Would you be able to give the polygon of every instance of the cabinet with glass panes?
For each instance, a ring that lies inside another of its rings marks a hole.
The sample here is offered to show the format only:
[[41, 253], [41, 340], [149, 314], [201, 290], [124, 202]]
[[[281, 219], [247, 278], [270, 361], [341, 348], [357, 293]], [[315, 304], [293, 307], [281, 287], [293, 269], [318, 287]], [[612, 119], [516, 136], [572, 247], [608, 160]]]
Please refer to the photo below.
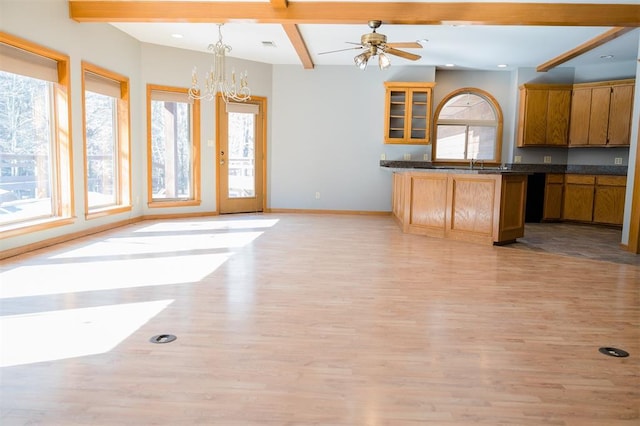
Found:
[[385, 100], [385, 119], [384, 142], [388, 144], [430, 144], [430, 133], [432, 106], [432, 90], [436, 83], [430, 82], [385, 82], [386, 95]]

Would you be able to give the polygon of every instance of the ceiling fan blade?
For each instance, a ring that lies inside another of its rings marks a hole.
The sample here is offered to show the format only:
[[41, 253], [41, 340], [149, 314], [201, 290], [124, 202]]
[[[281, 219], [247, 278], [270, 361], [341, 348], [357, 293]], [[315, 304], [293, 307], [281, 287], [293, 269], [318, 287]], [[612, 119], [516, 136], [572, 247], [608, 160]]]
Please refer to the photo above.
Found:
[[414, 61], [420, 59], [421, 57], [420, 55], [416, 55], [411, 53], [400, 50], [395, 49], [387, 45], [384, 49], [385, 53], [397, 56]]
[[420, 43], [416, 42], [395, 42], [393, 43], [386, 43], [386, 47], [387, 46], [394, 48], [423, 48], [423, 47]]
[[356, 50], [361, 49], [364, 47], [360, 45], [357, 47], [353, 47], [344, 49], [340, 49], [331, 51], [321, 52], [317, 54], [319, 55], [328, 54], [333, 53], [351, 50]]

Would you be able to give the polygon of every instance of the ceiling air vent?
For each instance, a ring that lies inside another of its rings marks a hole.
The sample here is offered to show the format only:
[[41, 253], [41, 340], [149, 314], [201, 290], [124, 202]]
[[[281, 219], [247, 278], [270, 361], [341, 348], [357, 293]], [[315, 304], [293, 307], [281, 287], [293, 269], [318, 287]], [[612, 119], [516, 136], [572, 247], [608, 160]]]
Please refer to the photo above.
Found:
[[276, 47], [275, 43], [272, 41], [263, 41], [261, 42], [263, 47]]

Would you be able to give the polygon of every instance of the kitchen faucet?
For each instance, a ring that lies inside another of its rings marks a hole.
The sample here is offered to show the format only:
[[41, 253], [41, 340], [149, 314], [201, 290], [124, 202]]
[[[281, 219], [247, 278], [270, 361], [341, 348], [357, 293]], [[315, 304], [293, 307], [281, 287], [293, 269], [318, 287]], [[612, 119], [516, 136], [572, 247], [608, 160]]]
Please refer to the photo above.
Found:
[[479, 160], [480, 162], [480, 168], [483, 169], [484, 169], [484, 162], [485, 161], [481, 160], [470, 158], [470, 169], [472, 170], [474, 169], [474, 165], [476, 165]]

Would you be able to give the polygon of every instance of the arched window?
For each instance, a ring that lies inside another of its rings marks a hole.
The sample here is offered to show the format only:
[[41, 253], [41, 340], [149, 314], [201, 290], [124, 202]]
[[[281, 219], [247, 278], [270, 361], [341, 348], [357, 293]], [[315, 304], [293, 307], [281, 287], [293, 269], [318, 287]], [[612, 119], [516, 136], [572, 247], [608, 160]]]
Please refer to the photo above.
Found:
[[462, 88], [451, 93], [442, 100], [435, 111], [435, 135], [432, 152], [432, 158], [434, 162], [458, 162], [474, 160], [479, 160], [485, 163], [501, 163], [501, 155], [502, 127], [503, 122], [502, 113], [497, 101], [488, 93], [482, 90], [474, 88]]

